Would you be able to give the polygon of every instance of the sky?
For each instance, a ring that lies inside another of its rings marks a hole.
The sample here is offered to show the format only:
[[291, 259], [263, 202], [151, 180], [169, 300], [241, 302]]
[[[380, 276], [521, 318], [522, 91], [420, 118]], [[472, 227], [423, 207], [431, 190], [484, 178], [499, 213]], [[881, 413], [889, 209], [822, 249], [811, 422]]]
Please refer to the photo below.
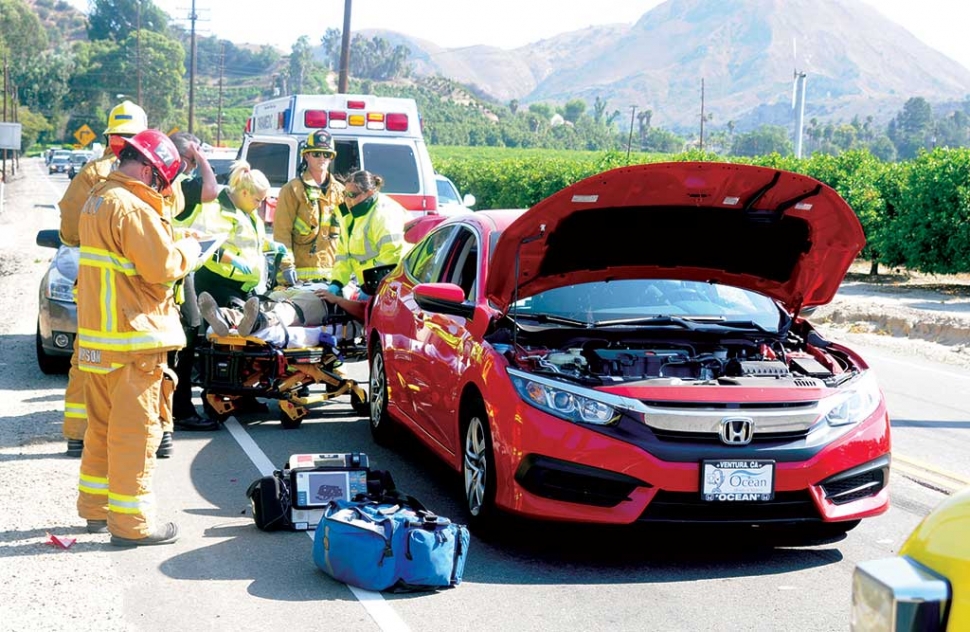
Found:
[[[351, 30], [382, 28], [427, 40], [446, 48], [481, 44], [510, 49], [563, 33], [596, 25], [619, 23], [632, 24], [663, 0], [599, 0], [585, 4], [546, 0], [351, 0]], [[297, 38], [306, 34], [314, 45], [328, 28], [342, 29], [346, 0], [280, 0], [268, 3], [233, 0], [194, 0], [197, 33], [216, 36], [237, 43], [269, 44], [288, 52]], [[906, 28], [923, 42], [970, 69], [970, 38], [966, 35], [970, 20], [970, 4], [964, 0], [859, 0], [874, 7], [886, 17]], [[187, 27], [193, 0], [154, 0], [156, 5]], [[87, 12], [88, 0], [69, 0], [73, 5]]]

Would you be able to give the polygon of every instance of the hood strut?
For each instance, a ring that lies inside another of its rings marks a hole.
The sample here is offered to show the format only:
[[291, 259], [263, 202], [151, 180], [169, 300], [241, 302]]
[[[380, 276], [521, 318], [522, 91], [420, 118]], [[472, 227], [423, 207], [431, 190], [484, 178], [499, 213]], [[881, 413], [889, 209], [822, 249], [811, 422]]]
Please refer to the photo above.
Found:
[[515, 313], [518, 297], [519, 279], [521, 247], [529, 243], [541, 239], [545, 236], [546, 230], [546, 223], [539, 224], [538, 233], [524, 238], [520, 241], [516, 250], [514, 262], [514, 274], [512, 304], [512, 318], [513, 324], [512, 339], [513, 353], [517, 346], [517, 334], [518, 326], [515, 320]]

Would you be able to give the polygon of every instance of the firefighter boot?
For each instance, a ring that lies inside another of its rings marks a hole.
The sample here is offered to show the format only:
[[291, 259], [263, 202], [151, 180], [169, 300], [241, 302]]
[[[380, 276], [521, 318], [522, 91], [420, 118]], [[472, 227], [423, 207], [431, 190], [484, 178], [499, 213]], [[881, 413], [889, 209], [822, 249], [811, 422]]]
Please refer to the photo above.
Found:
[[83, 440], [69, 439], [67, 441], [67, 445], [66, 456], [74, 458], [79, 458], [82, 456], [83, 448]]
[[156, 453], [156, 458], [167, 458], [171, 457], [173, 450], [173, 433], [168, 431], [162, 432], [162, 438]]
[[133, 539], [112, 535], [110, 542], [113, 546], [131, 547], [136, 546], [153, 545], [170, 544], [177, 541], [179, 534], [179, 529], [177, 525], [171, 521], [160, 526], [151, 534], [143, 538]]

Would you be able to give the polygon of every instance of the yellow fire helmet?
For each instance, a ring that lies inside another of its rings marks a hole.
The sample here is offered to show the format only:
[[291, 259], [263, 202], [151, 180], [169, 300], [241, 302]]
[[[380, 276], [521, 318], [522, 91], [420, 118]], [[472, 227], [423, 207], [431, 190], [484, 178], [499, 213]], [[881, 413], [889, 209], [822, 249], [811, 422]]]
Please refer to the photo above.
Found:
[[147, 116], [145, 112], [141, 107], [129, 100], [125, 100], [113, 108], [110, 112], [108, 118], [108, 125], [104, 133], [105, 135], [118, 134], [135, 135], [147, 129]]

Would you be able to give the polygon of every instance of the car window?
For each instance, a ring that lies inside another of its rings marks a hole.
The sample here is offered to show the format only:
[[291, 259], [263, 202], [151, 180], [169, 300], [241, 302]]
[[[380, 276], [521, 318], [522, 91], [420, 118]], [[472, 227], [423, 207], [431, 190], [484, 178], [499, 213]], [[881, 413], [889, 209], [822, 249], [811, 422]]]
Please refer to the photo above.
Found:
[[382, 190], [389, 193], [408, 194], [416, 194], [421, 192], [418, 163], [412, 147], [404, 145], [385, 144], [365, 141], [362, 145], [363, 156], [362, 167], [373, 174], [379, 175], [385, 180]]
[[465, 227], [459, 227], [450, 249], [450, 255], [446, 261], [440, 281], [457, 284], [464, 290], [466, 300], [473, 300], [476, 295], [478, 269], [478, 256], [479, 250], [477, 236], [473, 231]]
[[450, 254], [447, 244], [455, 230], [455, 226], [447, 226], [431, 232], [410, 251], [405, 260], [405, 268], [409, 275], [414, 278], [417, 283], [437, 282], [440, 277], [440, 270]]
[[782, 313], [771, 298], [743, 289], [720, 284], [664, 279], [642, 279], [587, 283], [557, 288], [515, 302], [515, 310], [520, 313], [539, 313], [590, 322], [598, 322], [631, 318], [666, 316], [752, 321], [770, 331], [776, 331], [782, 323]]
[[462, 202], [457, 190], [451, 182], [446, 179], [436, 178], [437, 189], [437, 193], [439, 204], [461, 204]]
[[289, 179], [289, 163], [291, 147], [287, 144], [281, 143], [271, 143], [253, 142], [247, 147], [246, 159], [253, 169], [257, 169], [263, 172], [273, 187], [282, 187]]

